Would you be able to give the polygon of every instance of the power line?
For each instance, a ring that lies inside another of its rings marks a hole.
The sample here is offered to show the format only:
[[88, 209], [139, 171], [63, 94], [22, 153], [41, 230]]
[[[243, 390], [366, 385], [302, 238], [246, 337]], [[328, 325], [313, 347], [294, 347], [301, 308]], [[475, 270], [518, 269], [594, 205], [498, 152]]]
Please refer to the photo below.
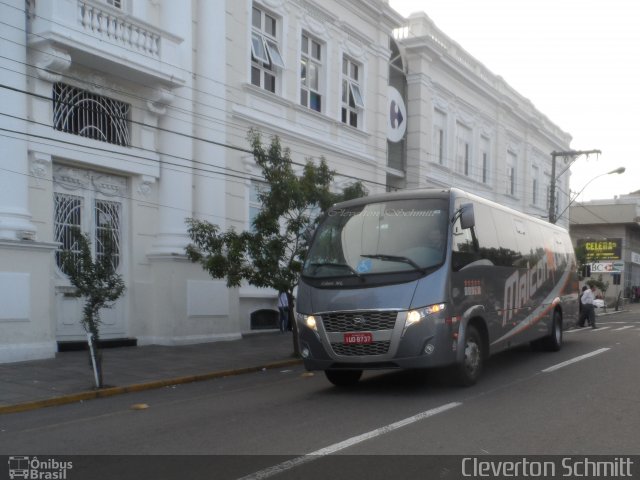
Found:
[[[172, 64], [168, 64], [181, 70], [191, 76], [197, 77], [201, 77], [209, 81], [220, 84], [226, 88], [228, 85], [224, 84], [218, 80], [205, 76], [199, 73], [194, 72]], [[57, 25], [71, 30], [82, 35], [91, 36], [85, 32], [81, 30], [72, 28], [67, 24], [63, 24], [54, 21], [47, 18], [40, 17], [44, 20]], [[111, 87], [101, 86], [101, 87], [112, 91], [117, 92], [130, 97], [137, 98], [130, 92], [125, 92], [116, 90]], [[56, 57], [57, 56], [51, 53], [52, 52], [38, 50], [32, 47], [29, 47], [25, 44], [19, 44], [16, 42], [12, 42], [17, 44], [26, 48], [30, 48], [36, 51], [38, 51], [44, 54]], [[212, 96], [209, 92], [205, 92], [196, 89], [190, 86], [184, 86], [183, 88], [187, 88], [194, 91], [207, 95]], [[73, 78], [83, 83], [92, 83], [82, 79], [64, 74], [60, 74], [68, 78]], [[240, 126], [239, 124], [232, 124], [226, 121], [225, 125], [233, 125], [239, 128], [245, 127], [244, 125]], [[201, 117], [203, 117], [195, 112], [188, 111], [184, 111], [188, 113]], [[386, 150], [380, 149], [376, 149], [381, 153], [387, 154]], [[192, 102], [194, 102], [192, 98], [181, 97]], [[222, 97], [215, 97], [219, 99], [217, 100], [225, 101], [226, 99]], [[495, 171], [493, 176], [500, 176], [501, 174]], [[147, 101], [151, 101], [149, 99], [142, 97], [137, 97]], [[319, 133], [324, 133], [324, 131], [317, 129], [315, 130]], [[31, 65], [33, 68], [37, 68], [41, 69], [42, 67]], [[177, 107], [171, 106], [172, 109], [179, 110]], [[108, 41], [107, 42], [113, 45], [117, 45], [112, 42]], [[209, 108], [216, 108], [209, 105], [206, 106]], [[383, 186], [388, 186], [387, 184], [383, 184], [377, 183]], [[296, 151], [298, 153], [304, 154], [303, 152], [299, 152], [292, 149], [292, 151]], [[227, 112], [221, 109], [219, 110], [223, 113]], [[212, 120], [218, 123], [222, 123], [216, 120]], [[8, 5], [12, 8], [16, 8], [14, 6]], [[13, 28], [17, 28], [19, 27], [11, 26]], [[46, 38], [41, 36], [44, 40]], [[134, 50], [128, 49], [132, 52]], [[429, 156], [433, 154], [428, 153]], [[37, 14], [33, 16], [38, 16]], [[13, 41], [8, 39], [7, 39], [9, 41]]]
[[[181, 111], [202, 118], [207, 118], [215, 123], [234, 126], [241, 130], [245, 125], [236, 124], [226, 121], [223, 122], [214, 117], [207, 117], [194, 111], [182, 109], [173, 105], [167, 105], [167, 108], [177, 111]], [[166, 64], [184, 71], [188, 76], [199, 77], [218, 84], [227, 89], [229, 85], [223, 83], [218, 80], [172, 64]], [[148, 102], [154, 100], [136, 95], [129, 91], [118, 90], [110, 86], [98, 85], [99, 86], [104, 89], [130, 98], [134, 98]], [[63, 59], [64, 58], [49, 51], [40, 50], [22, 43], [19, 43], [5, 37], [0, 37], [12, 43], [55, 58]], [[215, 96], [209, 92], [200, 90], [188, 85], [184, 85], [179, 88], [187, 89], [200, 94], [212, 97], [223, 102], [228, 100], [224, 97]], [[173, 95], [189, 102], [203, 105], [207, 108], [217, 110], [226, 115], [226, 110], [196, 101], [192, 98], [182, 97], [172, 92]], [[72, 28], [68, 25], [53, 21], [49, 19], [42, 19], [49, 22], [71, 30], [79, 34], [92, 37], [84, 31]], [[86, 80], [63, 73], [54, 72], [58, 75], [75, 80], [84, 84], [93, 85], [97, 85], [95, 82], [90, 82]], [[47, 70], [42, 67], [22, 62], [6, 57], [0, 56], [0, 58], [5, 58], [11, 61], [38, 69]], [[326, 133], [322, 129], [306, 126], [316, 131], [319, 135]], [[131, 79], [118, 76], [111, 72], [108, 73], [117, 78], [131, 82]], [[8, 26], [12, 28], [20, 30], [18, 27], [0, 21], [0, 23]], [[374, 146], [373, 148], [380, 153], [386, 153], [386, 150], [381, 149]], [[80, 62], [75, 62], [79, 65], [92, 69], [92, 67]], [[144, 87], [149, 87], [146, 85], [135, 81], [133, 82]], [[120, 47], [122, 47], [107, 40], [107, 43]], [[48, 40], [40, 35], [31, 33], [45, 40]], [[0, 2], [0, 4], [8, 5], [6, 3]], [[228, 135], [228, 131], [223, 133]], [[21, 74], [23, 72], [14, 72]], [[241, 136], [233, 134], [237, 137]], [[10, 5], [11, 8], [16, 8]], [[297, 152], [302, 154], [304, 152]]]
[[[222, 147], [253, 155], [253, 151], [239, 147], [234, 146], [184, 133], [147, 124], [129, 119], [128, 122], [149, 128], [186, 137], [192, 140], [196, 140]], [[156, 150], [146, 149], [139, 147], [133, 147], [139, 150], [147, 151], [160, 155], [169, 156], [190, 162], [197, 163], [238, 173], [245, 174], [229, 167], [216, 166], [192, 159], [184, 157], [180, 157]], [[49, 101], [51, 99], [45, 96], [0, 84], [0, 88], [3, 88]], [[342, 174], [336, 172], [336, 176], [375, 185], [387, 186], [386, 184], [362, 179], [358, 177]], [[11, 117], [23, 121], [41, 125], [55, 129], [52, 125], [47, 124], [30, 119], [21, 118], [0, 112], [0, 115]], [[297, 162], [292, 160], [292, 164], [299, 167], [304, 167], [305, 164]], [[70, 143], [73, 145], [78, 145], [71, 142], [67, 142], [51, 138], [50, 140], [63, 143]], [[111, 151], [97, 147], [98, 150]], [[22, 132], [12, 132], [15, 133], [24, 133]]]
[[[135, 96], [130, 93], [132, 92], [124, 92], [116, 90], [110, 87], [99, 85], [100, 87], [129, 96], [135, 98], [141, 99], [146, 101], [150, 101], [150, 99], [143, 97]], [[202, 115], [195, 112], [185, 110], [176, 108], [172, 106], [171, 108], [177, 110], [181, 110], [194, 116], [202, 118], [207, 118]], [[12, 42], [17, 44], [26, 48], [30, 48], [36, 51], [40, 51], [41, 53], [53, 56], [57, 56], [50, 52], [37, 50], [32, 47], [28, 47], [24, 44], [20, 44], [16, 42]], [[92, 83], [85, 80], [74, 77], [64, 74], [59, 74], [68, 78], [72, 78], [83, 83]], [[498, 179], [502, 175], [495, 170], [491, 174]], [[202, 75], [183, 69], [186, 72], [197, 77]], [[205, 94], [209, 95], [208, 93], [197, 90], [192, 87], [183, 87]], [[241, 128], [240, 124], [232, 124], [226, 121], [225, 125], [232, 125]], [[387, 187], [387, 184], [382, 184], [378, 182], [369, 182], [371, 183]], [[204, 76], [202, 77], [207, 79], [213, 81], [217, 83], [222, 83], [218, 81]], [[24, 63], [23, 64], [39, 69], [43, 69], [40, 67]], [[193, 125], [200, 126], [206, 128], [212, 128], [209, 126], [204, 126], [191, 122]], [[216, 119], [212, 119], [211, 117], [207, 117], [216, 123], [223, 123]], [[89, 35], [82, 31], [78, 30], [73, 30], [84, 35]], [[460, 172], [457, 172], [452, 168], [450, 173], [453, 175]], [[447, 157], [447, 159], [452, 161], [452, 164], [456, 160], [453, 158]], [[57, 24], [65, 28], [69, 28], [68, 25]], [[13, 59], [8, 59], [17, 63], [23, 63], [17, 61]], [[209, 105], [206, 106], [209, 108], [216, 108]], [[427, 153], [428, 156], [433, 156], [433, 154]], [[221, 97], [218, 97], [218, 99], [225, 100]], [[359, 178], [353, 177], [352, 178], [359, 180]], [[224, 133], [228, 136], [228, 131]], [[22, 74], [22, 72], [14, 72], [17, 73]], [[220, 111], [224, 113], [224, 112], [221, 108]], [[382, 149], [378, 149], [378, 150], [382, 152]], [[188, 100], [193, 101], [193, 98]], [[7, 58], [6, 56], [1, 58]], [[138, 108], [135, 105], [134, 108]], [[7, 39], [9, 41], [13, 41], [8, 39]], [[386, 150], [384, 152], [386, 155]], [[342, 176], [349, 177], [344, 175]]]
[[[193, 72], [190, 70], [185, 69], [179, 66], [173, 65], [174, 67], [178, 68], [187, 73], [196, 77], [200, 76], [201, 77], [208, 80], [216, 83], [225, 87], [228, 87], [228, 85], [224, 84], [218, 80], [201, 75], [203, 74]], [[186, 86], [182, 88], [188, 88], [194, 91], [198, 92], [202, 94], [211, 96], [220, 100], [226, 100], [222, 97], [216, 97], [207, 92], [205, 92], [196, 89], [190, 86]], [[79, 33], [83, 35], [88, 35], [87, 33], [81, 30], [72, 28], [67, 24], [61, 24], [57, 22], [53, 22], [65, 28], [68, 28], [75, 32]], [[498, 171], [494, 169], [491, 176], [497, 180], [495, 181], [502, 181], [502, 178], [507, 176], [499, 173]], [[456, 176], [459, 172], [455, 172], [454, 168], [451, 168], [449, 173], [450, 177], [450, 180], [453, 180], [455, 185]], [[189, 114], [193, 116], [203, 118], [208, 118], [196, 112], [188, 111]], [[389, 186], [385, 183], [366, 181], [368, 183], [382, 186], [386, 187]], [[131, 92], [124, 92], [120, 91], [120, 93], [136, 98]], [[231, 148], [236, 148], [240, 151], [245, 151], [239, 147], [235, 147], [224, 144], [223, 146]], [[83, 79], [79, 79], [76, 77], [66, 76], [69, 78], [73, 78], [84, 83], [88, 83]], [[344, 175], [339, 175], [346, 178], [350, 178], [358, 180], [363, 180], [356, 177], [352, 177]], [[225, 121], [224, 125], [233, 125], [237, 127], [240, 124], [232, 124]], [[217, 120], [211, 117], [207, 117], [211, 120], [217, 123], [222, 123]], [[19, 44], [19, 45], [38, 51], [32, 47], [28, 47], [24, 44]], [[138, 96], [137, 98], [149, 101], [147, 98]], [[207, 105], [208, 108], [216, 109], [217, 108], [210, 105]], [[473, 166], [472, 168], [476, 169], [476, 173], [480, 167]], [[117, 91], [110, 87], [102, 87], [109, 89], [113, 91]], [[434, 155], [430, 153], [427, 153], [427, 156], [434, 157]], [[11, 5], [4, 3], [6, 5], [12, 8], [16, 8]], [[52, 55], [51, 52], [41, 52], [50, 55]], [[33, 65], [29, 65], [35, 68], [43, 68]], [[455, 159], [448, 157], [453, 163]], [[11, 25], [7, 25], [13, 28], [18, 28]], [[194, 125], [199, 125], [194, 122], [190, 122]], [[198, 137], [192, 136], [193, 139], [198, 139]], [[491, 189], [497, 192], [492, 185]], [[9, 59], [12, 61], [17, 62], [15, 59]], [[47, 21], [52, 21], [49, 19], [43, 19]], [[224, 113], [224, 110], [220, 109], [220, 111]], [[465, 177], [460, 176], [461, 180]], [[298, 166], [303, 164], [297, 163]], [[152, 128], [160, 128], [154, 126]], [[382, 151], [382, 148], [377, 150]], [[6, 39], [10, 42], [12, 40]], [[212, 127], [208, 126], [207, 129]], [[164, 131], [170, 131], [169, 129]], [[178, 132], [172, 132], [175, 133], [180, 133]]]

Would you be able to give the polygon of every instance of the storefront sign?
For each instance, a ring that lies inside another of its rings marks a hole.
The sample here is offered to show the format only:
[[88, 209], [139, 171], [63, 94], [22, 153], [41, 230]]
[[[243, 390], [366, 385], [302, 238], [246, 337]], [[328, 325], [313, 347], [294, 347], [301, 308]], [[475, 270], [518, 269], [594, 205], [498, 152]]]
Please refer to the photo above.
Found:
[[624, 271], [624, 262], [599, 262], [595, 263], [591, 263], [591, 270], [592, 274], [595, 273], [620, 273]]
[[595, 240], [578, 239], [577, 246], [580, 248], [584, 247], [586, 252], [586, 260], [589, 262], [597, 262], [605, 260], [622, 260], [622, 238], [609, 238], [611, 239]]
[[631, 252], [631, 262], [633, 263], [640, 264], [640, 254], [633, 252]]

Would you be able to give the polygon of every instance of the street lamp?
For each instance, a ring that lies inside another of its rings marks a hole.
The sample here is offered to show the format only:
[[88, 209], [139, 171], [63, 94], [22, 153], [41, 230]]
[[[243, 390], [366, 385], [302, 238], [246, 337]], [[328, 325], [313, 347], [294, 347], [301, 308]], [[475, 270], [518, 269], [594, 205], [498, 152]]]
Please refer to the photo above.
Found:
[[625, 172], [625, 167], [620, 167], [611, 171], [601, 174], [594, 177], [586, 183], [576, 195], [570, 200], [568, 204], [562, 212], [555, 218], [550, 223], [555, 223], [557, 219], [561, 218], [564, 213], [568, 210], [571, 205], [577, 198], [586, 188], [590, 183], [599, 178], [606, 175], [615, 174], [621, 174]]

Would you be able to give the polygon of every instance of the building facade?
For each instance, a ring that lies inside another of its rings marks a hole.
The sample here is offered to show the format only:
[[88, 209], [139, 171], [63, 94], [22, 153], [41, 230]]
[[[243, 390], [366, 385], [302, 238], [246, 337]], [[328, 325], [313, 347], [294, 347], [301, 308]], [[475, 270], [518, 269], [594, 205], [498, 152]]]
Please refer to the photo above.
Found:
[[626, 195], [621, 195], [613, 199], [588, 201], [570, 206], [570, 234], [575, 247], [583, 247], [589, 276], [582, 279], [587, 282], [591, 277], [601, 280], [609, 285], [606, 292], [607, 304], [613, 304], [618, 297], [632, 299], [638, 298], [640, 283], [640, 191]]
[[[3, 160], [0, 189], [0, 362], [51, 357], [63, 342], [80, 341], [86, 336], [80, 325], [81, 304], [63, 271], [56, 249], [71, 247], [70, 232], [77, 227], [91, 236], [94, 255], [100, 255], [105, 234], [117, 248], [114, 260], [128, 287], [125, 296], [102, 314], [104, 339], [133, 339], [139, 344], [171, 345], [235, 339], [252, 330], [251, 312], [275, 306], [275, 292], [246, 286], [229, 290], [223, 280], [214, 280], [185, 257], [187, 218], [200, 218], [227, 228], [245, 229], [260, 207], [256, 196], [263, 183], [246, 141], [249, 129], [258, 129], [267, 138], [277, 134], [298, 167], [322, 156], [336, 172], [336, 190], [360, 179], [371, 193], [407, 188], [456, 186], [537, 216], [547, 215], [551, 150], [568, 150], [571, 137], [437, 28], [425, 13], [404, 19], [383, 0], [193, 0], [185, 2], [142, 0], [51, 0], [44, 2], [9, 0], [0, 5], [0, 12], [7, 21], [0, 27], [2, 86], [0, 90], [0, 148]], [[558, 210], [567, 205], [568, 173], [558, 179]]]

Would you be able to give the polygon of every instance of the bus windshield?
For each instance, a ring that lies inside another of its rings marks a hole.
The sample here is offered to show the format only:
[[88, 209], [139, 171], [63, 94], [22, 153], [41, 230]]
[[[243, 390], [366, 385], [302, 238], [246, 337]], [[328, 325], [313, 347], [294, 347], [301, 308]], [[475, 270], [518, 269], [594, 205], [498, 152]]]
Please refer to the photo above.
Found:
[[346, 208], [335, 208], [329, 211], [323, 222], [319, 226], [306, 259], [302, 274], [306, 277], [318, 278], [344, 276], [361, 276], [394, 272], [423, 271], [441, 264], [445, 258], [448, 224], [448, 200], [424, 198], [387, 201]]

